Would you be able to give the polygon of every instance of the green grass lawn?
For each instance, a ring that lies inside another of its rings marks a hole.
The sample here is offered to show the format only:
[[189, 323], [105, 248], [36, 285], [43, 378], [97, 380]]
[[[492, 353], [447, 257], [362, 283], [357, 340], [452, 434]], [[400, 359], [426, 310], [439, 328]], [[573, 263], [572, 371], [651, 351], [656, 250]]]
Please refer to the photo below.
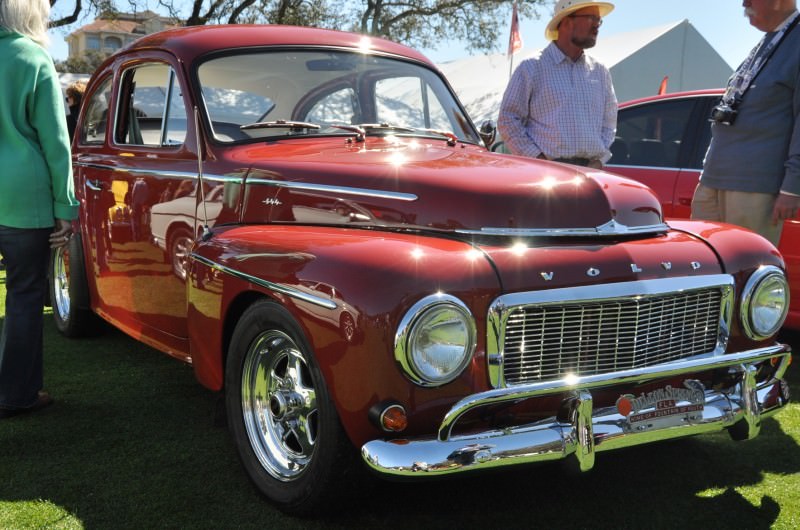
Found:
[[[95, 529], [208, 528], [326, 529], [341, 528], [632, 528], [799, 528], [800, 522], [800, 405], [794, 403], [776, 417], [765, 421], [759, 439], [736, 443], [723, 433], [598, 454], [594, 470], [580, 475], [557, 463], [491, 474], [415, 484], [374, 481], [324, 520], [302, 520], [284, 516], [256, 493], [241, 468], [226, 429], [213, 423], [215, 396], [197, 384], [190, 368], [111, 329], [97, 339], [71, 340], [59, 336], [49, 317], [46, 321], [45, 382], [56, 403], [40, 413], [0, 421], [0, 529], [71, 528]], [[789, 368], [793, 394], [800, 397], [800, 366]], [[0, 271], [0, 320], [4, 314], [4, 274]], [[787, 339], [800, 347], [800, 335], [787, 335]]]

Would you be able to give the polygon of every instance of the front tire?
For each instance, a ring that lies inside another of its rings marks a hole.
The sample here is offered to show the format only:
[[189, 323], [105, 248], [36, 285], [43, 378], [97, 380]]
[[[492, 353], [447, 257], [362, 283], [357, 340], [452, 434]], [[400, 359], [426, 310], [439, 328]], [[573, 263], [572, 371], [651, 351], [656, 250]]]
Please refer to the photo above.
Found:
[[226, 365], [225, 392], [228, 423], [240, 457], [250, 478], [261, 492], [286, 512], [298, 515], [306, 515], [324, 510], [344, 488], [338, 486], [352, 469], [356, 452], [345, 436], [324, 381], [309, 346], [296, 322], [284, 308], [270, 301], [256, 302], [245, 312], [235, 329]]
[[49, 275], [49, 295], [56, 327], [61, 334], [73, 338], [88, 336], [97, 334], [101, 328], [101, 323], [99, 319], [90, 309], [90, 299], [80, 235], [75, 234], [66, 247], [60, 247], [52, 250], [51, 255]]

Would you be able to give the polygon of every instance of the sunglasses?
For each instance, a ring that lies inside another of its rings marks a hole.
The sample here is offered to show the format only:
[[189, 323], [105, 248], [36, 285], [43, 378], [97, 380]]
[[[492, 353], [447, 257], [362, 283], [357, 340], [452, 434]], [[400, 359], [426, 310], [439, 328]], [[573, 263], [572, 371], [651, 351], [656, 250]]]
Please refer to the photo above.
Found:
[[592, 23], [599, 26], [603, 24], [603, 18], [597, 15], [587, 14], [572, 14], [567, 16], [571, 18], [585, 18], [590, 19]]

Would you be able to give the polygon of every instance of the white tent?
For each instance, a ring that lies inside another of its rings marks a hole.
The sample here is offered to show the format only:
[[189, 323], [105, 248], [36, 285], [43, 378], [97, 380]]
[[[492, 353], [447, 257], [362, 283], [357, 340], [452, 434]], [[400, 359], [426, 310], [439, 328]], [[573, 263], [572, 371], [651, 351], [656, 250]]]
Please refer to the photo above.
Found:
[[[620, 102], [657, 93], [664, 77], [668, 77], [667, 92], [722, 87], [733, 72], [731, 68], [687, 19], [672, 24], [609, 36], [601, 36], [596, 47], [586, 52], [610, 68], [617, 97]], [[486, 120], [496, 121], [501, 99], [509, 78], [509, 62], [504, 54], [492, 54], [443, 63], [438, 65], [453, 87], [474, 121], [478, 125]], [[513, 56], [513, 67], [534, 54], [534, 50], [523, 50]]]

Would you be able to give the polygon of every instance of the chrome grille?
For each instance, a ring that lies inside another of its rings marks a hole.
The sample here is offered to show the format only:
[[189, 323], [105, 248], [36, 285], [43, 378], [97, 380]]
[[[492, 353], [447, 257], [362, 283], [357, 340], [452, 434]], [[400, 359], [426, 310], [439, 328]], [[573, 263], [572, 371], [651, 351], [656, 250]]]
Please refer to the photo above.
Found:
[[722, 330], [728, 329], [723, 319], [730, 302], [732, 288], [728, 285], [718, 285], [711, 287], [684, 291], [614, 297], [605, 299], [568, 300], [562, 303], [555, 302], [526, 304], [506, 308], [501, 341], [502, 376], [506, 386], [562, 378], [567, 375], [586, 376], [643, 367], [709, 353], [717, 350]]

